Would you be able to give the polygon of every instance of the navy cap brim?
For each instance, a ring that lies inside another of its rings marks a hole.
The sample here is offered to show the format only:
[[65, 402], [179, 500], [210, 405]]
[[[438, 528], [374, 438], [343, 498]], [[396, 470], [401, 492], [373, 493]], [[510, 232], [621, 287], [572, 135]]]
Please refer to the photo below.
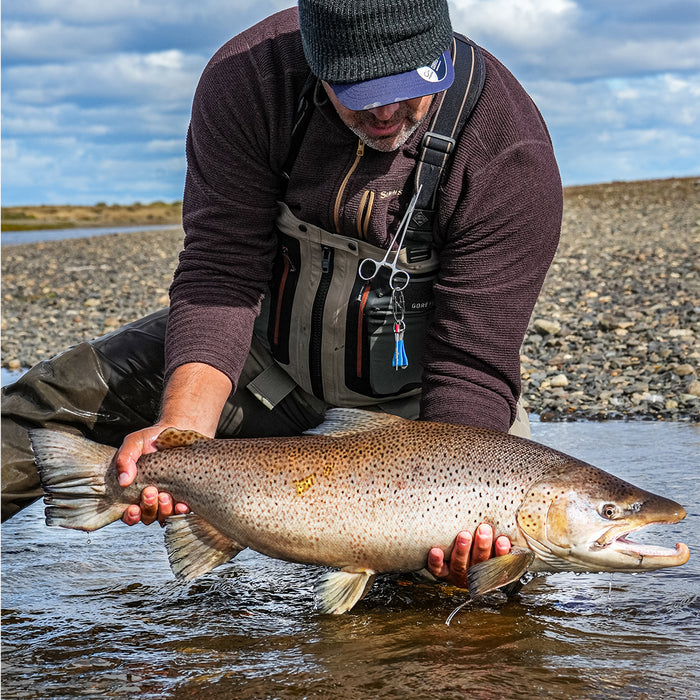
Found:
[[340, 102], [347, 108], [354, 111], [359, 111], [416, 98], [440, 92], [450, 87], [454, 80], [454, 69], [449, 50], [445, 52], [429, 65], [403, 73], [374, 79], [358, 83], [345, 84], [331, 83], [330, 86]]

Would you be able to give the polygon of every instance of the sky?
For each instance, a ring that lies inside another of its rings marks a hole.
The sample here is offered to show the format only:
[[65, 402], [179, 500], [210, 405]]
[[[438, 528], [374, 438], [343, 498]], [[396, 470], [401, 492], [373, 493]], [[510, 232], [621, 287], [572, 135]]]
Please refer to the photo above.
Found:
[[[181, 200], [185, 169], [184, 144], [192, 98], [200, 73], [215, 50], [229, 38], [269, 14], [294, 4], [289, 0], [3, 0], [2, 9], [2, 205], [125, 203]], [[536, 102], [550, 129], [564, 185], [700, 175], [700, 0], [450, 0], [452, 25], [496, 56], [513, 72]]]

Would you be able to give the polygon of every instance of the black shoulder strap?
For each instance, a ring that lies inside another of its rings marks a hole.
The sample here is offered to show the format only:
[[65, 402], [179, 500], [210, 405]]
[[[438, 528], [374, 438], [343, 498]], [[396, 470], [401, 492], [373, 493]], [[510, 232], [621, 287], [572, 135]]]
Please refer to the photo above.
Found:
[[441, 102], [421, 145], [418, 162], [414, 173], [415, 191], [422, 187], [407, 233], [407, 238], [414, 241], [431, 242], [432, 236], [438, 187], [445, 166], [453, 152], [459, 135], [479, 99], [485, 80], [485, 66], [483, 56], [478, 46], [462, 35], [455, 33], [453, 43], [453, 61], [455, 68], [455, 79], [452, 86], [443, 93]]
[[292, 128], [290, 143], [290, 148], [282, 170], [282, 174], [286, 182], [289, 182], [291, 170], [297, 157], [309, 122], [312, 115], [314, 105], [313, 100], [313, 93], [316, 88], [318, 80], [312, 73], [309, 73], [303, 86], [297, 106], [294, 124]]

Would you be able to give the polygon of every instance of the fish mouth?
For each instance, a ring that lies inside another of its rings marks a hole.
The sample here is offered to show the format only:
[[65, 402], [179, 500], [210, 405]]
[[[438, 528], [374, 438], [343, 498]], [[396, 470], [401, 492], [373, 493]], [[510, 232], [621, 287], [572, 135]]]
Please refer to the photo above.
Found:
[[632, 541], [625, 534], [618, 537], [610, 543], [607, 547], [618, 554], [636, 559], [638, 568], [649, 568], [650, 564], [655, 568], [677, 566], [684, 564], [688, 561], [690, 554], [689, 548], [683, 543], [677, 543], [675, 549], [654, 545], [647, 545]]
[[591, 550], [606, 551], [625, 558], [634, 569], [652, 569], [682, 565], [688, 561], [690, 554], [689, 548], [683, 543], [677, 543], [675, 549], [656, 545], [648, 545], [633, 541], [629, 537], [630, 533], [650, 525], [669, 524], [675, 524], [685, 516], [684, 510], [682, 514], [678, 513], [671, 519], [649, 523], [644, 523], [631, 528], [627, 526], [623, 528], [619, 527], [610, 529], [592, 545]]

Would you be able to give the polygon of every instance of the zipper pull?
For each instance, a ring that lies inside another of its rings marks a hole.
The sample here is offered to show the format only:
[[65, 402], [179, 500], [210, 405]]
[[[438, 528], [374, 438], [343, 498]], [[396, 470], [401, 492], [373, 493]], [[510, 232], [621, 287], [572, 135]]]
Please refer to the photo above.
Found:
[[289, 254], [289, 250], [286, 246], [282, 246], [282, 254], [285, 260], [288, 267], [289, 271], [296, 272], [296, 268]]
[[361, 158], [364, 154], [365, 145], [363, 140], [361, 139], [360, 139], [357, 146], [356, 155]]
[[327, 274], [330, 270], [331, 248], [327, 246], [323, 246], [322, 251], [322, 270], [323, 274]]

